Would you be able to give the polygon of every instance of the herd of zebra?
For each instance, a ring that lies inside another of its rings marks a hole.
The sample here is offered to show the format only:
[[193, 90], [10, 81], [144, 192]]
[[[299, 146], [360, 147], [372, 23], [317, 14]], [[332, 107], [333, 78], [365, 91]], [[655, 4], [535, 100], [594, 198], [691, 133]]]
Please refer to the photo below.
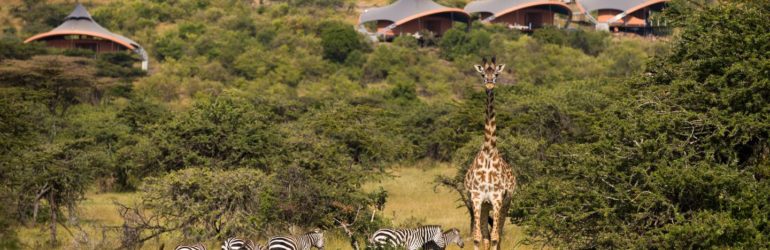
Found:
[[[385, 247], [392, 247], [396, 248], [401, 247], [410, 250], [415, 250], [419, 248], [426, 250], [443, 250], [449, 245], [453, 243], [462, 248], [465, 246], [458, 229], [454, 228], [445, 231], [439, 226], [422, 226], [415, 228], [394, 229], [388, 228], [379, 229], [369, 237], [369, 245], [376, 249], [381, 249]], [[320, 230], [315, 230], [298, 236], [282, 236], [272, 237], [268, 242], [266, 247], [251, 240], [232, 238], [227, 239], [221, 247], [222, 250], [309, 250], [313, 247], [324, 250], [324, 233]], [[176, 250], [206, 250], [205, 245], [199, 243], [194, 245], [181, 245], [176, 247]]]

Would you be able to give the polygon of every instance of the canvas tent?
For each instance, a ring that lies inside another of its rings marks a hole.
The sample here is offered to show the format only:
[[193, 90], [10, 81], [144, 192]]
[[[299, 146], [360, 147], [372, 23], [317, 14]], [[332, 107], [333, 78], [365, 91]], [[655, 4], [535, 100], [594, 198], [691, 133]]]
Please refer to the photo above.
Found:
[[496, 23], [504, 23], [513, 28], [529, 30], [547, 25], [555, 25], [554, 18], [556, 13], [565, 15], [568, 19], [565, 23], [565, 27], [568, 25], [572, 16], [572, 12], [569, 6], [560, 1], [548, 0], [483, 0], [471, 2], [465, 7], [465, 11], [471, 14], [477, 14], [485, 21]]
[[65, 18], [63, 23], [49, 32], [38, 34], [27, 39], [25, 43], [36, 41], [44, 42], [51, 47], [70, 49], [88, 49], [98, 53], [113, 52], [129, 50], [139, 54], [142, 60], [142, 69], [147, 71], [148, 63], [148, 57], [145, 50], [137, 43], [132, 40], [120, 35], [112, 33], [95, 22], [90, 14], [83, 5], [78, 3], [74, 10]]
[[468, 22], [470, 18], [462, 9], [452, 8], [440, 5], [430, 0], [399, 0], [394, 3], [387, 6], [365, 10], [360, 17], [359, 22], [359, 26], [369, 22], [375, 22], [377, 35], [389, 37], [401, 34], [413, 34], [419, 31], [428, 30], [439, 36], [451, 28], [454, 21]]

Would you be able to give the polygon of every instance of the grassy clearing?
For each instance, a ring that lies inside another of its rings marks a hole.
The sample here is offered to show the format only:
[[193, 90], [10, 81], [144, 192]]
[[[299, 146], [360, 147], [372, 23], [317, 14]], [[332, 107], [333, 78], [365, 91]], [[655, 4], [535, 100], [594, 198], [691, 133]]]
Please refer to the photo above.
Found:
[[[466, 248], [472, 248], [472, 242], [469, 231], [469, 216], [465, 207], [459, 207], [459, 197], [456, 193], [445, 188], [438, 188], [434, 190], [433, 182], [436, 175], [452, 175], [456, 174], [456, 169], [448, 164], [428, 164], [423, 167], [403, 167], [395, 168], [393, 174], [397, 177], [384, 180], [378, 183], [371, 183], [365, 188], [376, 188], [380, 186], [387, 190], [389, 196], [384, 210], [385, 216], [391, 218], [396, 225], [432, 224], [441, 225], [445, 228], [458, 227], [464, 236]], [[505, 227], [501, 249], [513, 249], [517, 242], [523, 240], [523, 232], [520, 228], [508, 222]], [[516, 249], [530, 249], [530, 246], [516, 246]], [[447, 249], [459, 249], [456, 245]]]
[[[469, 218], [465, 208], [458, 207], [457, 194], [445, 188], [434, 189], [433, 179], [439, 174], [450, 175], [454, 174], [456, 169], [447, 164], [438, 164], [424, 163], [417, 167], [395, 167], [392, 172], [395, 177], [368, 184], [363, 188], [372, 189], [382, 187], [388, 191], [389, 197], [385, 207], [384, 216], [392, 219], [396, 225], [436, 224], [447, 228], [456, 227], [463, 233], [467, 247], [472, 247], [468, 229]], [[102, 226], [119, 226], [122, 222], [117, 209], [113, 202], [117, 201], [126, 204], [132, 204], [137, 201], [139, 197], [136, 193], [102, 193], [90, 192], [82, 203], [79, 212], [82, 228], [88, 235], [89, 244], [83, 245], [77, 244], [64, 228], [58, 227], [61, 245], [60, 249], [96, 249], [101, 241], [104, 246], [118, 246], [118, 231], [107, 231], [103, 234]], [[47, 225], [39, 225], [22, 228], [18, 233], [26, 249], [33, 248], [38, 249], [45, 248], [48, 237]], [[523, 238], [520, 228], [508, 223], [503, 238], [503, 244], [501, 249], [514, 249], [515, 243]], [[157, 241], [152, 241], [145, 244], [144, 249], [157, 249], [163, 244], [168, 250], [179, 244], [181, 236], [170, 234], [162, 237]], [[350, 248], [346, 238], [336, 234], [327, 235], [326, 250], [345, 250]], [[207, 246], [218, 250], [218, 242], [206, 242]], [[524, 246], [517, 249], [528, 249], [531, 247]], [[447, 249], [457, 249], [456, 245]], [[77, 236], [76, 230], [72, 231]]]

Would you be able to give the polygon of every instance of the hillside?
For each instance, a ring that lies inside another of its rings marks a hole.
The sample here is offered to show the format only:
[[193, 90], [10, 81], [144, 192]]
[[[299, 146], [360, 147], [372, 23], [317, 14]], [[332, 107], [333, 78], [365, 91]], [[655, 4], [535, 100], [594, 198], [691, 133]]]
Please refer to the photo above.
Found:
[[[0, 249], [143, 249], [172, 248], [181, 242], [206, 242], [213, 247], [227, 237], [238, 236], [260, 239], [324, 229], [327, 249], [350, 249], [349, 232], [361, 247], [377, 228], [437, 224], [460, 229], [469, 248], [468, 216], [460, 202], [465, 174], [483, 143], [488, 100], [494, 100], [496, 148], [518, 179], [503, 238], [503, 249], [536, 248], [768, 248], [770, 192], [769, 106], [768, 2], [762, 1], [716, 2], [702, 5], [672, 0], [661, 17], [676, 31], [664, 38], [609, 34], [588, 28], [564, 29], [549, 26], [525, 33], [497, 24], [455, 22], [439, 37], [397, 37], [391, 42], [373, 43], [353, 29], [361, 9], [391, 1], [313, 0], [255, 1], [212, 0], [136, 1], [83, 1], [93, 20], [79, 16], [76, 21], [93, 22], [142, 46], [149, 54], [150, 71], [138, 69], [140, 59], [134, 52], [55, 48], [44, 43], [21, 43], [24, 39], [57, 26], [73, 10], [73, 1], [9, 1], [0, 7], [0, 226]], [[485, 84], [473, 65], [494, 56], [501, 66], [494, 82]], [[446, 0], [443, 4], [462, 7], [467, 1]]]

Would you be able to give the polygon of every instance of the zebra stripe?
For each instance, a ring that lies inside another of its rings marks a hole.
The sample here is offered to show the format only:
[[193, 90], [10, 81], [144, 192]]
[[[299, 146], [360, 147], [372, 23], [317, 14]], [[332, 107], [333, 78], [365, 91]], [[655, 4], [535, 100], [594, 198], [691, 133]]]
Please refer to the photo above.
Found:
[[444, 232], [442, 236], [444, 240], [444, 244], [440, 245], [434, 242], [430, 242], [423, 246], [423, 250], [445, 250], [448, 245], [453, 243], [462, 249], [464, 246], [463, 238], [462, 240], [459, 229], [453, 228]]
[[319, 230], [314, 231], [298, 236], [280, 236], [271, 238], [268, 243], [268, 250], [310, 250], [313, 246], [320, 250], [324, 250], [324, 239], [323, 232]]
[[203, 245], [200, 243], [198, 243], [194, 245], [179, 245], [174, 249], [177, 250], [206, 250], [207, 248]]
[[423, 226], [412, 229], [391, 229], [387, 228], [376, 231], [370, 238], [370, 243], [376, 247], [379, 248], [386, 246], [400, 247], [404, 247], [410, 250], [415, 250], [432, 241], [441, 246], [446, 246], [440, 226]]
[[262, 246], [256, 243], [251, 240], [245, 240], [232, 237], [234, 238], [228, 238], [224, 243], [222, 246], [222, 250], [263, 250]]

